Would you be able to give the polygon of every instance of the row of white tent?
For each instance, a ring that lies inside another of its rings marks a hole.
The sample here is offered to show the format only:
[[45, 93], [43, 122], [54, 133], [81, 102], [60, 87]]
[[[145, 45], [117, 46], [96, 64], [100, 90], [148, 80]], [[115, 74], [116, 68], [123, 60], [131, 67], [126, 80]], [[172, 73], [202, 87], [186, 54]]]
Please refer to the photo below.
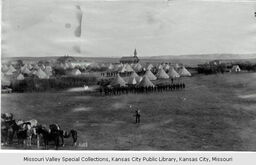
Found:
[[149, 70], [146, 71], [143, 77], [137, 76], [139, 75], [135, 72], [131, 72], [133, 73], [128, 77], [126, 77], [122, 78], [119, 74], [115, 77], [113, 81], [111, 81], [110, 86], [114, 87], [117, 86], [135, 85], [147, 87], [150, 86], [154, 86], [154, 84], [150, 81], [160, 79], [178, 78], [181, 76], [191, 76], [191, 75], [188, 70], [184, 67], [183, 67], [178, 74], [175, 70], [176, 69], [171, 69], [168, 73], [168, 75], [163, 69], [159, 69], [158, 73], [155, 75]]
[[145, 71], [148, 70], [152, 70], [154, 68], [158, 69], [156, 70], [161, 70], [168, 71], [172, 69], [176, 69], [176, 70], [185, 68], [183, 67], [185, 66], [180, 67], [180, 65], [176, 64], [175, 65], [163, 64], [159, 64], [155, 66], [152, 64], [148, 64], [144, 66], [142, 64], [138, 63], [136, 64], [120, 64], [112, 65], [114, 64], [109, 64], [108, 69], [110, 71], [115, 71], [123, 73], [126, 72], [139, 72], [143, 70]]
[[128, 85], [136, 85], [140, 87], [154, 87], [154, 85], [149, 79], [147, 76], [140, 77], [135, 75], [137, 73], [133, 72], [133, 75], [129, 76], [131, 77], [126, 78], [126, 82], [119, 74], [114, 78], [115, 79], [111, 81], [110, 86], [113, 87], [126, 87]]
[[178, 78], [182, 76], [182, 77], [191, 76], [191, 73], [184, 67], [182, 67], [178, 72], [173, 68], [171, 68], [168, 72], [167, 74], [164, 69], [159, 69], [156, 75], [155, 75], [149, 70], [146, 71], [145, 76], [146, 76], [151, 80], [161, 79]]

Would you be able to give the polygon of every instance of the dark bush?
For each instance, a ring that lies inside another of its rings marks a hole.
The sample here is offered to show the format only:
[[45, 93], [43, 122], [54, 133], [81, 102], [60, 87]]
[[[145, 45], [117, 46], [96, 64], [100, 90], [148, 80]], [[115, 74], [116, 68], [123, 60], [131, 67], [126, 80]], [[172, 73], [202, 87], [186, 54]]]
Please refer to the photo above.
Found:
[[11, 88], [12, 88], [14, 92], [40, 92], [52, 90], [61, 90], [73, 87], [80, 87], [86, 85], [96, 85], [97, 83], [97, 78], [95, 77], [90, 77], [74, 76], [70, 76], [68, 77], [59, 77], [47, 79], [29, 78], [23, 79], [25, 80], [16, 80], [11, 83]]

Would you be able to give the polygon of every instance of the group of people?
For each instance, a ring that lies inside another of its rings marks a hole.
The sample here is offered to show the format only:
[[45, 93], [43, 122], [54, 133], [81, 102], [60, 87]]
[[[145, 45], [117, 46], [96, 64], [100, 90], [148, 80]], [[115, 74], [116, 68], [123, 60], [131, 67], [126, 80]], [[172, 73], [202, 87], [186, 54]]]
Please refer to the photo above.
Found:
[[133, 86], [121, 87], [107, 88], [109, 87], [101, 88], [100, 91], [101, 95], [118, 95], [122, 94], [137, 93], [143, 93], [158, 92], [171, 91], [184, 89], [185, 88], [185, 84], [183, 83], [178, 83], [174, 84], [163, 84], [155, 86], [149, 87], [143, 87]]
[[53, 141], [57, 150], [60, 145], [59, 143], [61, 139], [61, 145], [64, 146], [64, 138], [67, 138], [72, 137], [73, 139], [73, 143], [75, 146], [77, 139], [77, 131], [76, 131], [72, 129], [68, 132], [69, 131], [62, 130], [58, 124], [52, 124], [47, 127], [38, 123], [38, 121], [34, 119], [26, 121], [20, 120], [16, 120], [12, 117], [14, 117], [12, 113], [2, 113], [1, 116], [1, 144], [4, 145], [13, 144], [13, 139], [17, 136], [18, 144], [22, 144], [26, 147], [31, 147], [33, 143], [34, 139], [36, 139], [37, 148], [41, 147], [40, 146], [40, 137], [42, 137], [44, 144], [44, 145], [46, 149], [49, 141]]
[[103, 77], [114, 77], [118, 75], [119, 74], [116, 70], [116, 72], [102, 72], [101, 75]]

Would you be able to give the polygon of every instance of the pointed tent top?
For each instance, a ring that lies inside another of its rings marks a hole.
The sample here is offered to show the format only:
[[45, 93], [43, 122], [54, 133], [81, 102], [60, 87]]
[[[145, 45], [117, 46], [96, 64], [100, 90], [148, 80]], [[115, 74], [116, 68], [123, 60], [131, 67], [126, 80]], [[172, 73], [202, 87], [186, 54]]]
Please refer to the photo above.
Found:
[[134, 72], [134, 71], [131, 66], [132, 65], [126, 64], [125, 68], [127, 72]]
[[19, 80], [24, 80], [24, 78], [23, 74], [20, 73], [17, 77], [16, 79]]
[[151, 64], [150, 63], [147, 67], [148, 70], [151, 70], [154, 66]]
[[138, 64], [134, 65], [134, 70], [139, 71], [141, 71], [143, 68], [141, 64], [140, 63], [136, 63]]

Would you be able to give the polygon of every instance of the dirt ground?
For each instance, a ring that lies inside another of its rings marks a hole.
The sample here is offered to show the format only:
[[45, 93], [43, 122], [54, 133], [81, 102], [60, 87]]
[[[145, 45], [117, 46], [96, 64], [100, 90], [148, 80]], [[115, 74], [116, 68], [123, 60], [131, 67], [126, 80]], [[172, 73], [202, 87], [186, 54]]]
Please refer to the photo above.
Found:
[[[78, 146], [71, 146], [71, 139], [66, 140], [66, 146], [59, 148], [66, 150], [148, 150], [210, 151], [256, 151], [256, 73], [247, 73], [231, 74], [227, 73], [222, 75], [198, 75], [188, 78], [182, 78], [182, 81], [186, 83], [186, 90], [174, 91], [145, 94], [133, 94], [114, 96], [93, 96], [82, 94], [79, 92], [64, 92], [24, 93], [2, 94], [1, 101], [1, 112], [12, 112], [16, 119], [37, 119], [40, 123], [48, 125], [52, 123], [58, 123], [64, 129], [68, 130], [72, 128], [78, 130]], [[134, 111], [129, 108], [129, 104], [141, 109], [141, 124], [135, 124]], [[15, 143], [11, 146], [2, 146], [2, 149], [36, 149], [35, 144], [30, 148], [25, 148], [21, 145]], [[49, 149], [54, 149], [52, 145]]]

